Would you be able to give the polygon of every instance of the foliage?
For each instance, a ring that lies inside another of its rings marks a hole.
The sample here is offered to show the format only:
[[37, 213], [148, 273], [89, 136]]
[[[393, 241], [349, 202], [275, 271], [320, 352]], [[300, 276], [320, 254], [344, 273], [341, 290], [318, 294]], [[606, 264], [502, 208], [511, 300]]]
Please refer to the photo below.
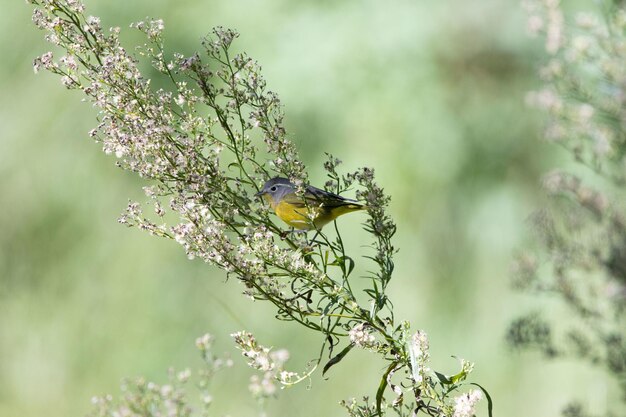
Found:
[[[46, 39], [65, 52], [57, 61], [50, 52], [34, 60], [35, 71], [43, 68], [60, 76], [65, 87], [83, 92], [99, 111], [99, 125], [89, 133], [108, 154], [116, 155], [118, 167], [135, 172], [151, 183], [144, 188], [149, 203], [130, 202], [119, 222], [180, 243], [190, 258], [198, 258], [225, 271], [244, 285], [246, 296], [274, 304], [278, 320], [294, 321], [320, 335], [320, 352], [311, 369], [301, 374], [281, 370], [283, 361], [258, 344], [250, 333], [236, 333], [234, 339], [252, 366], [264, 372], [264, 380], [273, 379], [286, 386], [306, 379], [328, 357], [322, 372], [330, 372], [355, 346], [378, 354], [389, 363], [380, 380], [374, 402], [359, 406], [354, 402], [343, 403], [351, 415], [381, 415], [392, 409], [397, 415], [472, 416], [483, 389], [459, 393], [474, 365], [461, 360], [461, 371], [451, 377], [428, 369], [429, 345], [425, 331], [411, 332], [409, 323], [396, 321], [386, 290], [394, 270], [392, 238], [397, 228], [386, 212], [389, 198], [374, 180], [374, 171], [366, 167], [345, 175], [337, 172], [339, 160], [331, 156], [324, 166], [330, 178], [325, 187], [339, 194], [358, 185], [357, 198], [368, 206], [364, 229], [373, 237], [367, 257], [376, 267], [367, 275], [370, 285], [362, 294], [353, 290], [355, 260], [344, 245], [338, 223], [334, 223], [334, 236], [318, 229], [315, 242], [302, 235], [284, 233], [254, 195], [265, 181], [276, 176], [288, 177], [302, 191], [308, 180], [306, 170], [283, 126], [283, 112], [277, 95], [269, 90], [260, 73], [260, 66], [244, 53], [233, 53], [232, 45], [238, 33], [218, 27], [202, 42], [203, 52], [187, 56], [166, 53], [162, 36], [163, 22], [155, 19], [131, 25], [146, 35], [147, 43], [138, 49], [138, 56], [128, 53], [119, 40], [120, 28], [103, 29], [99, 18], [85, 15], [83, 4], [75, 0], [34, 0], [33, 22], [46, 32]], [[147, 59], [169, 87], [156, 90], [138, 68]]]
[[[168, 373], [168, 384], [159, 384], [142, 378], [128, 379], [124, 380], [121, 386], [122, 395], [116, 399], [109, 395], [91, 398], [94, 408], [88, 417], [123, 417], [167, 415], [169, 417], [185, 417], [193, 415], [208, 416], [213, 399], [209, 392], [209, 387], [213, 380], [219, 372], [232, 366], [234, 361], [227, 357], [219, 357], [213, 354], [212, 350], [213, 336], [206, 334], [196, 340], [196, 344], [201, 353], [204, 364], [195, 374], [188, 369], [176, 372], [171, 368]], [[196, 401], [189, 396], [191, 390], [187, 387], [193, 382], [200, 400]]]
[[[568, 320], [553, 320], [546, 314], [535, 312], [514, 322], [509, 331], [509, 341], [516, 346], [532, 347], [542, 351], [549, 357], [573, 356], [605, 368], [621, 386], [626, 401], [626, 219], [623, 214], [626, 180], [626, 107], [623, 100], [626, 95], [626, 11], [623, 6], [611, 3], [602, 4], [601, 13], [579, 13], [570, 27], [558, 0], [524, 2], [529, 14], [529, 30], [545, 35], [545, 46], [550, 59], [540, 72], [544, 85], [539, 91], [529, 93], [527, 101], [547, 114], [546, 139], [563, 147], [594, 174], [587, 171], [585, 180], [573, 174], [557, 170], [545, 176], [544, 186], [552, 200], [550, 207], [533, 214], [531, 221], [537, 236], [538, 248], [534, 253], [521, 253], [514, 266], [514, 282], [518, 288], [531, 293], [557, 297], [568, 312]], [[572, 405], [566, 410], [565, 415], [585, 415], [579, 405]]]

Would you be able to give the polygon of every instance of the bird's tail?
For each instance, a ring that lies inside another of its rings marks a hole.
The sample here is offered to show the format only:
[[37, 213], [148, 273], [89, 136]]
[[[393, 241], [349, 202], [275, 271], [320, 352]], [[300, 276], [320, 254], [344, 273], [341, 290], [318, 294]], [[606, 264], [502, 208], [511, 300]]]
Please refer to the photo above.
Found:
[[348, 203], [350, 204], [345, 204], [340, 206], [334, 209], [338, 211], [339, 215], [356, 211], [364, 210], [368, 209], [368, 207], [364, 205], [355, 203]]

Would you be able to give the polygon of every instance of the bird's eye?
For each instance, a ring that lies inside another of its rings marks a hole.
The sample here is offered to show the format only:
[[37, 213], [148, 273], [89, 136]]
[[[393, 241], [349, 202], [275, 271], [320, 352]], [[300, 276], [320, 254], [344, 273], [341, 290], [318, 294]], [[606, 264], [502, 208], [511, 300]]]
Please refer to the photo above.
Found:
[[270, 191], [274, 192], [277, 191], [277, 187], [276, 186], [272, 186], [270, 189]]

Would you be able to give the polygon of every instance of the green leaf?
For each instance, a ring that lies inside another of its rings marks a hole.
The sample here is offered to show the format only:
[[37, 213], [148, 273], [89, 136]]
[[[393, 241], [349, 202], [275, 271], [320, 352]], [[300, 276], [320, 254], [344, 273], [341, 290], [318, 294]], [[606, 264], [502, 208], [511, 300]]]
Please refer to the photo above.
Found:
[[374, 299], [376, 298], [378, 294], [377, 293], [374, 289], [364, 289], [363, 291], [368, 295]]
[[435, 371], [435, 373], [437, 377], [442, 384], [448, 385], [453, 384], [453, 382], [450, 378], [445, 375]]
[[485, 395], [487, 399], [488, 403], [488, 413], [489, 417], [493, 417], [493, 402], [491, 397], [487, 390], [483, 387], [477, 383], [471, 383], [468, 385], [474, 385], [481, 389], [481, 390]]
[[386, 388], [388, 383], [387, 379], [390, 374], [395, 368], [397, 366], [397, 362], [392, 362], [390, 366], [389, 366], [381, 379], [377, 392], [376, 397], [376, 405], [377, 415], [382, 415], [381, 410], [381, 406], [384, 395], [385, 388]]
[[350, 344], [339, 353], [328, 361], [324, 367], [322, 372], [322, 376], [324, 376], [327, 371], [333, 366], [340, 362], [354, 346], [353, 344]]
[[[339, 266], [346, 277], [350, 275], [353, 270], [355, 266], [355, 263], [352, 258], [351, 258], [347, 256], [340, 256], [335, 259], [332, 263], [326, 263], [330, 266]], [[346, 267], [346, 263], [347, 265], [347, 270]]]
[[348, 270], [346, 276], [348, 276], [351, 274], [355, 267], [355, 263], [353, 259], [347, 256], [343, 257], [348, 261]]

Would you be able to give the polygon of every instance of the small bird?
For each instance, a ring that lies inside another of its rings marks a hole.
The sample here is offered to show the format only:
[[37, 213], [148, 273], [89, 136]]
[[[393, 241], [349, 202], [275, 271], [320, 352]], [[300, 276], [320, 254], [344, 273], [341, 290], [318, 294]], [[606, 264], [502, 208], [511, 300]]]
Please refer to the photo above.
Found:
[[279, 218], [293, 228], [303, 231], [307, 231], [313, 229], [318, 230], [341, 215], [352, 212], [367, 209], [367, 207], [353, 200], [347, 199], [336, 194], [311, 186], [306, 186], [304, 196], [297, 196], [296, 191], [297, 187], [286, 178], [276, 177], [266, 182], [261, 190], [255, 196], [263, 198], [271, 207]]

